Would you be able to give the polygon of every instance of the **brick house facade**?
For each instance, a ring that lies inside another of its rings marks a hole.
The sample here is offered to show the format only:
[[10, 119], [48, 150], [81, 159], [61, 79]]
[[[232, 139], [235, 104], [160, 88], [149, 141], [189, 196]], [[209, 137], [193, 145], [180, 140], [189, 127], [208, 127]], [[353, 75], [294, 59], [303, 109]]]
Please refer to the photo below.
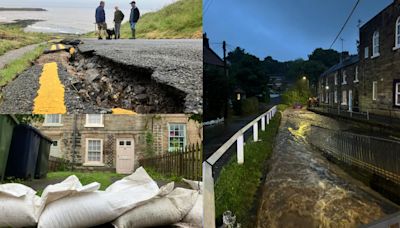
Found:
[[[359, 33], [360, 40], [358, 56], [343, 57], [343, 61], [334, 66], [320, 76], [318, 93], [321, 103], [327, 103], [331, 106], [338, 107], [345, 110], [366, 112], [381, 116], [388, 116], [400, 118], [400, 0], [396, 0], [360, 28]], [[333, 83], [336, 74], [339, 80], [337, 84]], [[335, 93], [337, 93], [338, 104], [334, 102]], [[347, 83], [343, 84], [343, 76], [347, 79]]]
[[129, 146], [132, 150], [133, 154], [132, 158], [133, 168], [137, 168], [139, 160], [147, 155], [150, 146], [154, 155], [161, 154], [174, 150], [178, 147], [199, 143], [202, 141], [202, 131], [199, 123], [193, 120], [189, 120], [189, 116], [182, 114], [150, 115], [103, 115], [99, 114], [89, 115], [80, 115], [46, 115], [44, 122], [39, 124], [39, 128], [43, 134], [49, 137], [54, 141], [50, 152], [50, 156], [63, 158], [82, 168], [95, 169], [108, 169], [112, 170], [116, 168], [119, 155], [120, 146]]

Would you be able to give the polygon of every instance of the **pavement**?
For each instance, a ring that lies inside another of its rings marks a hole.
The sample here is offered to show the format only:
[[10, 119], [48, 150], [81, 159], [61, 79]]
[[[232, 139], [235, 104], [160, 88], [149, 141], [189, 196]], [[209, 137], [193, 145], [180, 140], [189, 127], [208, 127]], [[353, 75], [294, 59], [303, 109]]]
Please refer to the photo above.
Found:
[[152, 72], [151, 76], [154, 81], [167, 85], [184, 92], [186, 94], [185, 103], [185, 113], [202, 113], [203, 73], [203, 63], [202, 40], [143, 40], [139, 39], [135, 40], [107, 40], [83, 39], [83, 43], [78, 48], [81, 53], [92, 53], [103, 58], [125, 65], [148, 70]]
[[18, 49], [12, 50], [0, 56], [0, 69], [2, 69], [8, 64], [20, 58], [27, 53], [33, 50], [41, 44], [32, 44], [34, 45], [29, 45]]

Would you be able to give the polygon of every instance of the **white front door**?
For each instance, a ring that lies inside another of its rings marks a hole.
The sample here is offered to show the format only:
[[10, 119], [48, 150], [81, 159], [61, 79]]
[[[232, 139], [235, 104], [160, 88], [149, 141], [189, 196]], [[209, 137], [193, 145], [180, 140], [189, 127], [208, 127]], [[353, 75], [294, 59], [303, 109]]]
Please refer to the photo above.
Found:
[[352, 94], [352, 90], [349, 90], [348, 94], [349, 96], [348, 105], [349, 103], [348, 108], [349, 106], [349, 111], [352, 112], [353, 105]]
[[134, 169], [134, 142], [133, 138], [131, 139], [117, 139], [117, 147], [116, 172], [122, 174], [129, 174], [133, 173]]

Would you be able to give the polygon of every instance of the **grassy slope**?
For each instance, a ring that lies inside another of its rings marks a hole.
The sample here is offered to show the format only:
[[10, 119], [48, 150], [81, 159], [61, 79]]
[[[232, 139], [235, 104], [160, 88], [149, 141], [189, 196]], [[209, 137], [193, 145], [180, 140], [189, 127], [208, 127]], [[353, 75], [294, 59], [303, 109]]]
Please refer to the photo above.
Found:
[[[180, 0], [167, 6], [156, 12], [147, 13], [142, 15], [136, 27], [136, 34], [137, 38], [154, 39], [185, 39], [198, 38], [199, 40], [202, 36], [202, 0]], [[131, 32], [129, 23], [124, 23], [121, 29], [121, 38], [128, 38], [131, 36]], [[88, 37], [95, 37], [94, 32], [87, 34]], [[125, 15], [129, 18], [129, 13]]]
[[0, 25], [0, 56], [7, 52], [7, 51], [19, 48], [28, 45], [42, 42], [50, 39], [50, 36], [42, 33], [33, 33], [29, 32], [29, 33], [23, 31], [23, 27], [19, 25]]
[[215, 189], [216, 207], [216, 217], [218, 220], [222, 218], [222, 213], [228, 210], [232, 211], [237, 217], [237, 221], [244, 225], [252, 221], [248, 221], [250, 210], [252, 209], [256, 195], [257, 190], [260, 184], [260, 180], [266, 160], [270, 158], [273, 148], [273, 144], [280, 122], [280, 114], [278, 111], [274, 118], [270, 122], [265, 132], [259, 132], [260, 142], [255, 143], [251, 141], [253, 139], [248, 140], [244, 149], [245, 161], [243, 165], [237, 164], [236, 157], [233, 157], [229, 163], [224, 166], [216, 183]]
[[44, 45], [39, 45], [39, 46], [30, 52], [27, 53], [22, 57], [16, 60], [5, 66], [5, 68], [1, 69], [0, 70], [0, 86], [3, 86], [14, 79], [15, 77], [29, 67], [32, 63], [32, 61], [36, 60], [43, 52], [46, 46]]

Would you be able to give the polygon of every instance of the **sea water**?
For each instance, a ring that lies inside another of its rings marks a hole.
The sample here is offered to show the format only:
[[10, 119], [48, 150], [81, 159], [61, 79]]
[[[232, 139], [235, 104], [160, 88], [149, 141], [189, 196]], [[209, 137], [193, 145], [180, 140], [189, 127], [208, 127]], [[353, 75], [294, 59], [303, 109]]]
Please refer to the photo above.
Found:
[[[38, 8], [43, 8], [48, 11], [0, 11], [0, 23], [5, 23], [17, 20], [31, 19], [42, 20], [25, 28], [26, 31], [54, 33], [60, 33], [81, 34], [96, 30], [95, 29], [95, 10], [99, 3], [97, 0], [72, 0], [68, 1], [54, 0], [21, 0], [17, 1], [13, 0], [0, 0], [0, 7], [15, 7]], [[114, 7], [118, 5], [120, 9], [125, 15], [124, 21], [129, 20], [130, 8], [129, 1], [123, 0], [108, 0], [110, 1], [105, 1], [106, 21], [109, 28], [113, 28]], [[155, 11], [177, 0], [146, 0], [137, 4], [140, 10], [142, 15], [147, 12]]]

